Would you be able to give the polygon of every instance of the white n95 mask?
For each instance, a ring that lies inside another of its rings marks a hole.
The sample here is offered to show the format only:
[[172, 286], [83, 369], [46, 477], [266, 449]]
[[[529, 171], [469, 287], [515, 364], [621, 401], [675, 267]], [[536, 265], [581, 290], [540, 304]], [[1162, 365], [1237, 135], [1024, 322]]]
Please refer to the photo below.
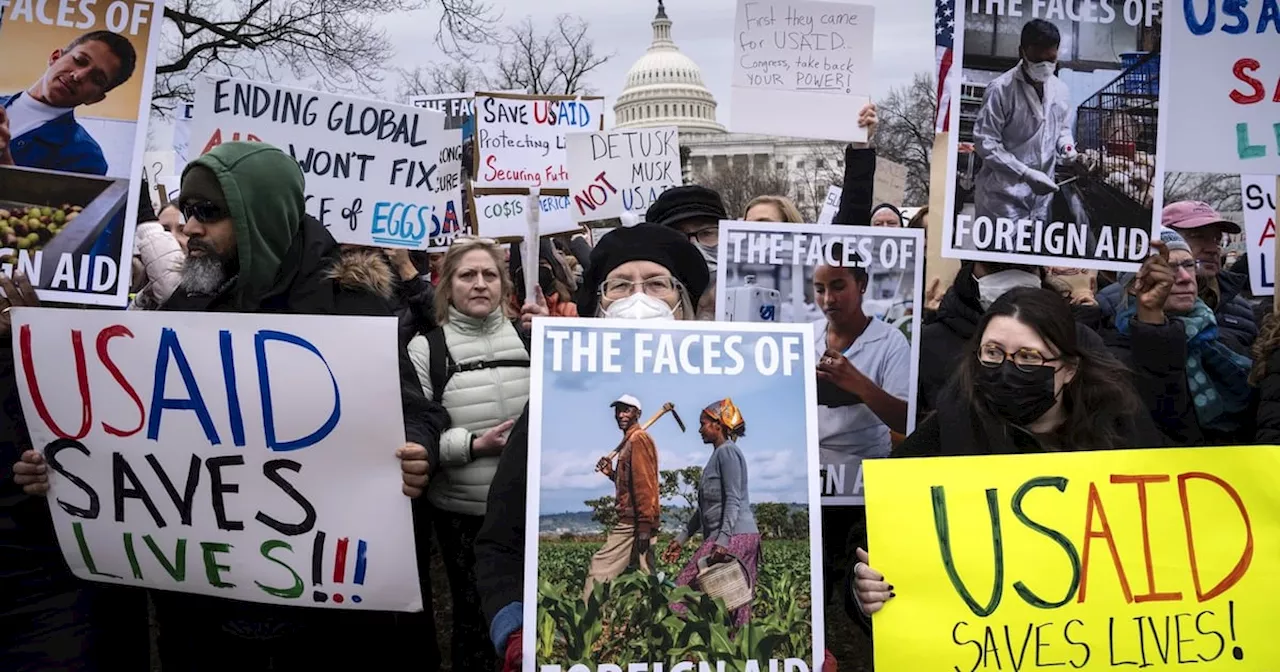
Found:
[[605, 310], [604, 317], [609, 318], [632, 319], [662, 319], [671, 320], [675, 319], [674, 312], [667, 302], [650, 296], [642, 292], [638, 292], [614, 302]]
[[993, 303], [1006, 293], [1018, 288], [1031, 288], [1040, 287], [1042, 283], [1039, 277], [1032, 273], [1023, 270], [1011, 269], [977, 278], [979, 293], [979, 301], [984, 311], [990, 308]]
[[1052, 61], [1045, 61], [1037, 63], [1027, 63], [1025, 67], [1029, 78], [1036, 82], [1041, 83], [1047, 82], [1054, 74], [1056, 69], [1056, 63]]

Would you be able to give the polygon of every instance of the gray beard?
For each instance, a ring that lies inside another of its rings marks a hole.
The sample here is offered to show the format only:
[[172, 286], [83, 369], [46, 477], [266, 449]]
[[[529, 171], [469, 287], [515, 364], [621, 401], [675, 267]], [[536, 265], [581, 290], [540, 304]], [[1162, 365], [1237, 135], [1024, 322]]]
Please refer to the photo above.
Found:
[[209, 254], [198, 256], [187, 256], [182, 271], [180, 286], [190, 294], [205, 295], [211, 295], [217, 292], [228, 279], [227, 270], [222, 260], [217, 255]]

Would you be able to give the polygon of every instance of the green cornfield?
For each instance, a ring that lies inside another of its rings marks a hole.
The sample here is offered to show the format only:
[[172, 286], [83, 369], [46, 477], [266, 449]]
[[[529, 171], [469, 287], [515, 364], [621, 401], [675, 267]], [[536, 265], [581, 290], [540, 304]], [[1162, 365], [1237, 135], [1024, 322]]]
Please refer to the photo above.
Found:
[[[591, 557], [602, 545], [602, 541], [563, 541], [544, 538], [539, 541], [539, 591], [536, 648], [537, 664], [560, 664], [563, 670], [574, 664], [626, 663], [633, 662], [667, 663], [725, 661], [727, 669], [743, 671], [746, 661], [794, 658], [812, 662], [810, 555], [807, 541], [764, 540], [750, 622], [742, 627], [732, 626], [732, 616], [721, 600], [712, 598], [688, 586], [677, 587], [674, 580], [697, 548], [689, 543], [679, 561], [669, 564], [659, 561], [654, 575], [630, 572], [607, 584], [598, 584], [588, 600], [582, 600], [582, 591]], [[659, 554], [670, 538], [654, 540]], [[671, 608], [675, 604], [683, 604], [687, 609], [682, 615]]]

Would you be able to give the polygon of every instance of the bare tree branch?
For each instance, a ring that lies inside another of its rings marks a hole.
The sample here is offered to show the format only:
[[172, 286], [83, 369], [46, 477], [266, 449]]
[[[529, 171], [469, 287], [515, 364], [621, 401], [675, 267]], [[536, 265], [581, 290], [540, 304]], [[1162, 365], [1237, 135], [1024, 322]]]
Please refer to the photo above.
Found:
[[613, 54], [597, 55], [593, 40], [587, 35], [588, 25], [584, 20], [561, 14], [556, 20], [557, 29], [540, 35], [529, 18], [510, 28], [497, 59], [493, 64], [494, 73], [488, 79], [489, 88], [523, 90], [536, 94], [578, 95], [592, 93], [592, 89], [586, 85], [586, 78], [594, 71], [612, 58]]
[[412, 69], [399, 71], [400, 81], [398, 88], [399, 99], [404, 100], [411, 96], [452, 93], [464, 93], [487, 87], [484, 73], [466, 60], [442, 64], [430, 64]]
[[474, 46], [495, 41], [494, 27], [500, 16], [486, 0], [230, 0], [169, 0], [164, 13], [166, 23], [153, 98], [153, 110], [162, 114], [173, 111], [180, 101], [193, 99], [195, 76], [203, 73], [273, 80], [273, 68], [286, 68], [296, 79], [312, 78], [318, 88], [333, 91], [375, 93], [392, 49], [385, 32], [375, 26], [375, 19], [389, 14], [429, 9], [441, 12], [434, 43], [446, 54], [461, 59], [471, 55]]
[[746, 161], [729, 161], [727, 163], [714, 165], [710, 170], [701, 169], [694, 171], [693, 182], [718, 192], [723, 200], [730, 217], [737, 218], [744, 215], [747, 204], [756, 197], [762, 195], [781, 195], [790, 197], [792, 190], [792, 180], [785, 170], [776, 168], [771, 159], [767, 168], [752, 168]]
[[909, 86], [891, 89], [888, 95], [877, 104], [880, 123], [876, 134], [877, 154], [903, 165], [908, 169], [905, 204], [924, 204], [928, 200], [930, 181], [930, 166], [934, 141], [937, 106], [936, 91], [932, 73], [917, 73]]

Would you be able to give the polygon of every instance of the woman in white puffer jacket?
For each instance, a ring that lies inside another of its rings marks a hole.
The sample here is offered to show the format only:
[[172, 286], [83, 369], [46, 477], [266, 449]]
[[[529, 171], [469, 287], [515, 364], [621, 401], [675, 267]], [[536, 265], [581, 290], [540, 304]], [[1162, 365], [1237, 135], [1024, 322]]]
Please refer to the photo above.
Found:
[[474, 543], [484, 519], [489, 488], [509, 431], [529, 398], [530, 377], [528, 345], [518, 320], [514, 321], [504, 312], [513, 291], [502, 249], [492, 240], [461, 237], [452, 244], [442, 263], [441, 278], [435, 294], [436, 316], [440, 327], [428, 334], [415, 336], [407, 347], [426, 396], [441, 403], [449, 412], [453, 424], [440, 438], [440, 472], [432, 475], [427, 494], [453, 597], [452, 665], [459, 670], [492, 670], [496, 661], [476, 589]]

